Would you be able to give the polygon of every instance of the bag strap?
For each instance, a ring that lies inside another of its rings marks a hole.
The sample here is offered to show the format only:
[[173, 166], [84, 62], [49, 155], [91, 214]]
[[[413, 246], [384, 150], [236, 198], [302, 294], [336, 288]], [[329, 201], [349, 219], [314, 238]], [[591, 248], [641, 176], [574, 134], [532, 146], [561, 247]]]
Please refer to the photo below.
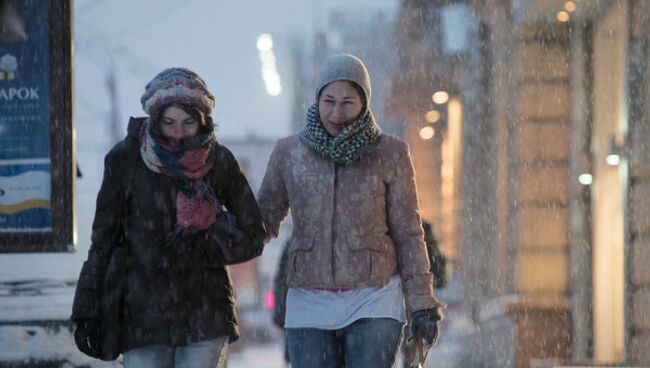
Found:
[[132, 193], [135, 176], [135, 168], [139, 158], [139, 149], [136, 149], [139, 145], [137, 134], [141, 125], [144, 121], [143, 119], [135, 119], [133, 117], [129, 123], [128, 135], [124, 139], [124, 143], [130, 151], [132, 149], [137, 157], [130, 157], [130, 162], [126, 163], [127, 171], [124, 180], [124, 196], [119, 221], [119, 236], [116, 246], [121, 247], [125, 247], [126, 235], [126, 219], [129, 213], [129, 204]]

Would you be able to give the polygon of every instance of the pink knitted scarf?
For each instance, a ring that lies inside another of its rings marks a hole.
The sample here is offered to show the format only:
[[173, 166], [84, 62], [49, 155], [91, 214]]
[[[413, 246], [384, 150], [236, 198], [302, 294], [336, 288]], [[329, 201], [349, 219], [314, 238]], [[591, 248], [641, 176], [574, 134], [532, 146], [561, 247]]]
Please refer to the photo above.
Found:
[[208, 174], [213, 167], [212, 152], [216, 141], [213, 134], [209, 134], [204, 137], [198, 137], [202, 143], [196, 149], [183, 149], [172, 143], [154, 136], [150, 132], [148, 120], [143, 126], [140, 136], [140, 153], [145, 164], [151, 171], [173, 177], [181, 179], [183, 184], [176, 197], [176, 221], [179, 228], [175, 231], [192, 233], [208, 229], [215, 222], [221, 206], [207, 180]]

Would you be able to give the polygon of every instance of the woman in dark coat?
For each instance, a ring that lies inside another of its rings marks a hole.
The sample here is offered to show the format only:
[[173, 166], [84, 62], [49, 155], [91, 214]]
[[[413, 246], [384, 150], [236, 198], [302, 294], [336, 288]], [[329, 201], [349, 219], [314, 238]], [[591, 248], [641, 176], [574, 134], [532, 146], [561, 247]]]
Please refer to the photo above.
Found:
[[[161, 72], [147, 85], [141, 101], [148, 118], [130, 119], [127, 138], [115, 146], [106, 156], [103, 182], [98, 196], [90, 250], [81, 272], [74, 301], [72, 318], [76, 323], [75, 341], [81, 350], [90, 355], [106, 359], [114, 358], [116, 351], [106, 352], [106, 346], [101, 346], [102, 331], [119, 329], [119, 352], [124, 352], [125, 367], [170, 367], [179, 366], [208, 367], [223, 366], [228, 343], [239, 338], [232, 287], [226, 265], [244, 261], [261, 254], [266, 233], [254, 196], [232, 153], [216, 141], [211, 116], [215, 101], [204, 82], [196, 73], [184, 68], [172, 68]], [[125, 250], [124, 270], [118, 274], [124, 282], [123, 288], [111, 288], [106, 276], [111, 253], [120, 246]], [[121, 300], [115, 321], [106, 317], [108, 300]]]

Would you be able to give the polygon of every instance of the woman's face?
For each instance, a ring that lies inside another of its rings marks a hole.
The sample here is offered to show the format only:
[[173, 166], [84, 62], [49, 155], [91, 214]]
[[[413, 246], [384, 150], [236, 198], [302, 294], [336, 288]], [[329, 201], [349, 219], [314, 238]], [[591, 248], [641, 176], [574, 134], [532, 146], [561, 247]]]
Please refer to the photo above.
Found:
[[361, 97], [357, 91], [349, 81], [336, 81], [329, 84], [322, 90], [319, 101], [318, 107], [321, 121], [325, 129], [330, 135], [335, 136], [358, 117], [363, 108]]
[[196, 135], [199, 127], [199, 122], [182, 109], [176, 106], [168, 106], [163, 112], [160, 119], [160, 123], [162, 135], [169, 140], [177, 144], [182, 139], [189, 138]]

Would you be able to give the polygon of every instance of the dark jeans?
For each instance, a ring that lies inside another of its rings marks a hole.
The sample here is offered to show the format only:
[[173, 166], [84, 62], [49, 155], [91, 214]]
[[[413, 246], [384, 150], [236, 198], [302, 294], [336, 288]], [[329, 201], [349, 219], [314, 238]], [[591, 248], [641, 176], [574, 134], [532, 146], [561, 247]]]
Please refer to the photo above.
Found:
[[168, 346], [158, 345], [152, 345], [128, 351], [124, 353], [124, 368], [132, 368], [221, 368], [225, 367], [226, 356], [228, 348], [228, 337], [224, 336], [213, 340], [209, 340], [191, 343], [186, 346], [173, 348]]
[[325, 330], [310, 328], [290, 328], [286, 330], [292, 368], [365, 368], [369, 367], [384, 368], [393, 368], [402, 335], [403, 323], [393, 319], [383, 318], [365, 318], [357, 321], [341, 329], [335, 330]]

